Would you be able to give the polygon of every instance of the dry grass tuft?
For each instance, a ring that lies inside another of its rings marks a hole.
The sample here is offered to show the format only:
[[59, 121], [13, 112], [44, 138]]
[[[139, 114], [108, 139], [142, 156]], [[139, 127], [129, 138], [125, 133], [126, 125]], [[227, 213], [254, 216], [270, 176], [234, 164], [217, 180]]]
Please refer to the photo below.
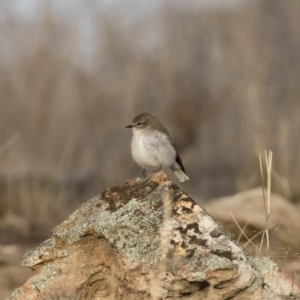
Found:
[[[245, 232], [249, 222], [246, 222], [243, 228], [241, 228], [236, 219], [230, 210], [229, 212], [232, 218], [239, 229], [240, 230], [240, 234], [237, 240], [238, 243], [242, 235], [245, 237], [247, 241], [243, 246], [245, 248], [250, 244], [255, 250], [255, 256], [259, 257], [264, 255], [269, 256], [270, 244], [270, 235], [269, 230], [275, 227], [274, 233], [281, 224], [269, 224], [269, 220], [271, 211], [271, 190], [272, 168], [272, 163], [273, 153], [269, 149], [269, 152], [265, 151], [265, 162], [266, 166], [267, 180], [266, 185], [267, 193], [265, 193], [265, 187], [264, 170], [261, 157], [259, 154], [259, 159], [261, 175], [262, 182], [263, 196], [264, 206], [265, 224], [263, 229], [255, 234], [250, 238], [249, 238]], [[253, 241], [261, 235], [260, 245], [256, 245]], [[265, 243], [266, 243], [265, 249], [266, 253], [262, 253], [263, 248]]]

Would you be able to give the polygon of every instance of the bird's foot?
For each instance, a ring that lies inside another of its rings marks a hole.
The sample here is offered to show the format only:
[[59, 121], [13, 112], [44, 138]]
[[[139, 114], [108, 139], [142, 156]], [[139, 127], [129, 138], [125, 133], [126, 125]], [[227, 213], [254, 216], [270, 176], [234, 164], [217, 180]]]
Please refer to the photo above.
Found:
[[152, 174], [153, 173], [155, 173], [161, 171], [161, 165], [157, 170], [153, 170]]
[[143, 177], [146, 175], [146, 173], [145, 175], [146, 169], [144, 169], [140, 177], [142, 178]]

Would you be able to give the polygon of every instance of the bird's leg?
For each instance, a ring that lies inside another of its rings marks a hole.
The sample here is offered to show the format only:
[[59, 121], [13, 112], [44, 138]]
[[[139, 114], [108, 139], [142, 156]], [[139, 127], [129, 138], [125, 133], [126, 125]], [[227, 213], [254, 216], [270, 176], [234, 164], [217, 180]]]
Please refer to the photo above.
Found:
[[141, 176], [142, 178], [145, 174], [146, 168], [144, 168], [144, 169]]
[[162, 166], [160, 164], [160, 166], [157, 170], [153, 170], [153, 173], [158, 172], [161, 170]]

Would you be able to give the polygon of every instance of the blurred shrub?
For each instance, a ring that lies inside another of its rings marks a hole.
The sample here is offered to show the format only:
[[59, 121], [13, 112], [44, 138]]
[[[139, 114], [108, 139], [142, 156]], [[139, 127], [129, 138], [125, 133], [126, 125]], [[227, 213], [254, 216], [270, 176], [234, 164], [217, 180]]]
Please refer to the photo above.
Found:
[[[273, 150], [275, 163], [274, 182], [275, 190], [295, 200], [299, 194], [300, 156], [299, 152], [300, 108], [300, 26], [299, 22], [300, 2], [296, 0], [281, 1], [267, 0], [263, 1], [245, 1], [228, 8], [221, 6], [207, 7], [192, 1], [184, 5], [179, 1], [169, 2], [136, 12], [125, 7], [119, 9], [99, 1], [79, 2], [66, 1], [59, 5], [57, 1], [32, 2], [37, 6], [31, 10], [17, 9], [21, 1], [2, 1], [0, 12], [0, 146], [4, 144], [18, 132], [21, 138], [0, 156], [2, 183], [16, 174], [25, 178], [29, 174], [62, 184], [70, 178], [89, 178], [98, 184], [92, 186], [94, 193], [140, 174], [140, 170], [130, 158], [130, 143], [131, 133], [124, 128], [141, 111], [149, 111], [161, 118], [173, 134], [191, 180], [186, 185], [186, 189], [207, 199], [243, 190], [260, 184], [258, 154], [267, 149]], [[47, 196], [41, 193], [34, 201], [37, 215]], [[10, 199], [5, 196], [0, 200], [3, 213], [8, 210]], [[134, 4], [140, 8], [147, 2], [138, 2]], [[76, 195], [81, 201], [86, 200], [85, 195]], [[55, 208], [65, 210], [68, 205]], [[19, 213], [23, 211], [9, 208]]]

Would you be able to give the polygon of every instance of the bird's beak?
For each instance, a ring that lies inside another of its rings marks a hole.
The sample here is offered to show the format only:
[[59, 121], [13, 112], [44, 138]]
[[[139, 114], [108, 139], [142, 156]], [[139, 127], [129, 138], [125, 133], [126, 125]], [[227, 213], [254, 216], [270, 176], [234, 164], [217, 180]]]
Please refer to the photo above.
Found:
[[131, 125], [127, 125], [126, 128], [133, 128], [135, 126]]

